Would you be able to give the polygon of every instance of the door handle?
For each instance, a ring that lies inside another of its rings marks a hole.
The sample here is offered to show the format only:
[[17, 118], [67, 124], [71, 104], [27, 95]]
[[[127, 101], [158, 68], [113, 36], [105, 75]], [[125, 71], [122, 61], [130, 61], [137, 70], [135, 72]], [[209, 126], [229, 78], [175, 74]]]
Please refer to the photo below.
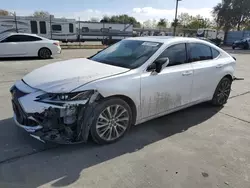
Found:
[[223, 67], [223, 64], [220, 64], [216, 65], [216, 68], [220, 68]]
[[194, 73], [192, 72], [194, 71], [185, 71], [187, 72], [183, 72], [182, 75], [184, 76], [188, 76]]

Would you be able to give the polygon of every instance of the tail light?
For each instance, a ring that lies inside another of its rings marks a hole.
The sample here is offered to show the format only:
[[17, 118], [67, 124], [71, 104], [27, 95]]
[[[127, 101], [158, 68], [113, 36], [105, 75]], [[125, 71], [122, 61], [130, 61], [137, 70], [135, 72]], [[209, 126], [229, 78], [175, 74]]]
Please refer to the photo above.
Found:
[[54, 42], [53, 44], [57, 46], [61, 45], [58, 43], [60, 42]]

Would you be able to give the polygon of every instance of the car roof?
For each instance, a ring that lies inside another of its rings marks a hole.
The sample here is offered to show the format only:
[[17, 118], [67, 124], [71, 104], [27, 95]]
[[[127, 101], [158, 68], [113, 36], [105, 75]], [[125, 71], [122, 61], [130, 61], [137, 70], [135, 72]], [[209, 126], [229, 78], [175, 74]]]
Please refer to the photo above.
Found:
[[182, 37], [166, 36], [146, 36], [142, 37], [138, 37], [128, 38], [124, 40], [138, 40], [152, 42], [158, 42], [168, 44], [166, 43], [179, 42], [184, 42], [182, 41], [189, 42], [199, 42], [206, 43], [206, 41], [196, 38]]
[[23, 33], [10, 33], [9, 36], [15, 35], [19, 35], [32, 36], [41, 38], [41, 37], [35, 34]]

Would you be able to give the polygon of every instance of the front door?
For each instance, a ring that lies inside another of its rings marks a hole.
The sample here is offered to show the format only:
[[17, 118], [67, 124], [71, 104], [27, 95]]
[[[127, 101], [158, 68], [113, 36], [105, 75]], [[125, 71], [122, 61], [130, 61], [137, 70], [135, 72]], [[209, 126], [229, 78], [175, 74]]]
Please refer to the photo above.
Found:
[[193, 70], [191, 64], [187, 63], [186, 46], [183, 42], [182, 44], [178, 44], [168, 47], [158, 58], [169, 57], [169, 63], [161, 72], [157, 74], [154, 72], [146, 72], [142, 73], [141, 78], [141, 119], [149, 119], [152, 117], [189, 103], [190, 101], [192, 84], [193, 76]]
[[25, 49], [22, 45], [21, 46], [20, 39], [19, 35], [13, 35], [6, 38], [0, 42], [0, 56], [5, 57], [17, 56], [25, 54]]

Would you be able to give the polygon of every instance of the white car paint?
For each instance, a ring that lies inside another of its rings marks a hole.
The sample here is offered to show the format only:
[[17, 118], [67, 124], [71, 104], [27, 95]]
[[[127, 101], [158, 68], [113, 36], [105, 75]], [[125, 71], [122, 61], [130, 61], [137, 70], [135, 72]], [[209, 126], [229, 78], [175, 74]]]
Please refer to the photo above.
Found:
[[[61, 92], [63, 93], [70, 92], [74, 89], [87, 83], [101, 78], [110, 76], [128, 71], [129, 69], [118, 67], [96, 62], [85, 58], [79, 58], [81, 59], [76, 59], [59, 62], [47, 65], [38, 69], [37, 69], [30, 73], [26, 75], [23, 79], [29, 85], [34, 88], [38, 88], [41, 90], [51, 93], [56, 93]], [[55, 75], [55, 70], [59, 70]]]
[[[131, 70], [124, 68], [104, 64], [85, 59], [78, 59], [61, 62], [49, 65], [42, 68], [38, 69], [24, 77], [22, 83], [18, 82], [15, 85], [22, 91], [31, 91], [30, 93], [20, 98], [19, 102], [25, 111], [28, 113], [42, 112], [44, 109], [48, 109], [51, 105], [35, 101], [36, 97], [47, 92], [58, 93], [86, 91], [87, 90], [97, 90], [104, 98], [108, 97], [120, 95], [126, 96], [132, 100], [136, 107], [137, 115], [135, 125], [146, 121], [202, 102], [211, 100], [216, 87], [221, 79], [227, 75], [233, 76], [235, 65], [235, 61], [231, 56], [221, 49], [211, 43], [197, 39], [189, 38], [149, 37], [139, 37], [124, 40], [138, 40], [152, 42], [159, 42], [164, 43], [144, 64], [137, 68]], [[163, 51], [172, 45], [182, 43], [198, 43], [207, 45], [219, 51], [220, 55], [215, 59], [184, 64], [163, 68], [159, 74], [153, 73], [146, 70], [148, 66], [152, 64]], [[85, 100], [80, 104], [85, 104]]]
[[[59, 44], [59, 41], [51, 40], [35, 35], [31, 34], [19, 33], [13, 33], [6, 35], [0, 39], [0, 57], [34, 57], [38, 56], [38, 53], [40, 49], [44, 48], [48, 48], [51, 52], [51, 56], [62, 53], [61, 52], [61, 48]], [[40, 39], [39, 41], [16, 42], [5, 42], [5, 41], [8, 37], [15, 36], [15, 35], [19, 35], [26, 36], [36, 37]], [[58, 45], [54, 45], [57, 44], [58, 44]]]

